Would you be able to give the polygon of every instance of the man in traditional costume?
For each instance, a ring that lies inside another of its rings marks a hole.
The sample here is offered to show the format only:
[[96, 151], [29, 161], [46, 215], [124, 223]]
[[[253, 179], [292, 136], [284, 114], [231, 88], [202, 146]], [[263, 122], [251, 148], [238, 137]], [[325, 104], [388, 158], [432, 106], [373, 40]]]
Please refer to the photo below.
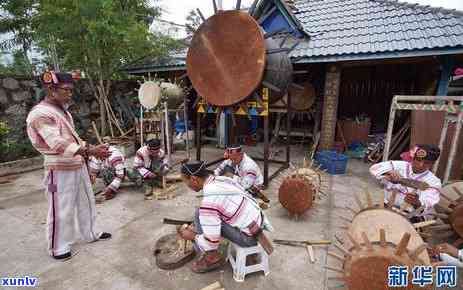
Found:
[[106, 200], [112, 199], [118, 191], [120, 187], [121, 183], [124, 179], [126, 170], [125, 163], [125, 159], [122, 153], [115, 146], [109, 145], [108, 146], [109, 157], [100, 159], [94, 156], [90, 157], [89, 164], [90, 171], [91, 177], [93, 183], [97, 177], [101, 177], [103, 180], [106, 186], [102, 194]]
[[440, 260], [444, 262], [448, 265], [451, 266], [455, 266], [461, 268], [463, 268], [463, 249], [458, 250], [456, 247], [447, 243], [443, 243], [431, 248], [431, 254], [433, 254], [438, 255]]
[[44, 87], [47, 91], [46, 98], [33, 108], [27, 118], [27, 132], [32, 144], [44, 157], [44, 165], [46, 174], [44, 183], [48, 200], [47, 235], [49, 252], [55, 259], [62, 260], [71, 258], [71, 245], [74, 241], [74, 235], [76, 231], [75, 221], [83, 239], [90, 242], [112, 238], [110, 233], [96, 233], [94, 227], [96, 214], [94, 195], [86, 163], [89, 156], [94, 156], [98, 158], [105, 158], [109, 155], [105, 145], [94, 146], [82, 141], [76, 132], [72, 116], [67, 110], [72, 98], [73, 80], [71, 74], [63, 73], [46, 72], [43, 77]]
[[167, 174], [169, 169], [168, 160], [165, 155], [164, 150], [161, 149], [161, 142], [157, 139], [152, 139], [147, 141], [145, 146], [141, 147], [136, 153], [134, 160], [133, 167], [142, 177], [145, 183], [153, 187], [153, 186], [162, 187], [162, 177]]
[[254, 197], [258, 196], [258, 194], [263, 188], [263, 183], [264, 181], [263, 176], [259, 167], [255, 161], [245, 153], [242, 150], [241, 145], [231, 145], [227, 147], [224, 156], [225, 160], [214, 170], [214, 175], [218, 176], [223, 175], [227, 170], [231, 168], [234, 172], [236, 180], [244, 189]]
[[192, 266], [192, 272], [203, 273], [216, 269], [224, 263], [224, 258], [218, 251], [220, 241], [224, 238], [242, 247], [254, 246], [259, 242], [269, 255], [273, 249], [271, 244], [262, 231], [267, 230], [272, 230], [271, 226], [261, 209], [254, 199], [248, 195], [243, 187], [235, 180], [225, 176], [214, 176], [213, 172], [206, 169], [204, 162], [183, 164], [181, 172], [183, 181], [188, 187], [196, 192], [203, 191], [203, 196], [200, 207], [195, 211], [194, 226], [184, 226], [179, 231], [181, 238], [195, 242], [195, 249], [201, 253], [199, 258]]
[[373, 165], [370, 169], [370, 173], [382, 183], [385, 187], [385, 202], [388, 206], [392, 206], [404, 209], [410, 213], [411, 222], [417, 222], [425, 220], [433, 210], [433, 206], [439, 202], [440, 197], [441, 181], [431, 172], [434, 162], [439, 158], [440, 152], [439, 148], [433, 145], [417, 145], [411, 155], [412, 162], [402, 161], [389, 161], [383, 162]]

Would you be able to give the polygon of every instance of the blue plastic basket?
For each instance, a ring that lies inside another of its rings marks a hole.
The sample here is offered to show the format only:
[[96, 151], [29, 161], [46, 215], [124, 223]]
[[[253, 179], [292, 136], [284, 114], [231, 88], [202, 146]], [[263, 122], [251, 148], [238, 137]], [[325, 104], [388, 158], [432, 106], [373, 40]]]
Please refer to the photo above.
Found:
[[323, 151], [319, 151], [315, 156], [315, 160], [321, 167], [321, 169], [326, 170], [330, 174], [334, 175], [339, 174], [343, 174], [346, 172], [347, 164], [349, 158], [346, 155], [338, 153], [335, 151], [325, 150]]

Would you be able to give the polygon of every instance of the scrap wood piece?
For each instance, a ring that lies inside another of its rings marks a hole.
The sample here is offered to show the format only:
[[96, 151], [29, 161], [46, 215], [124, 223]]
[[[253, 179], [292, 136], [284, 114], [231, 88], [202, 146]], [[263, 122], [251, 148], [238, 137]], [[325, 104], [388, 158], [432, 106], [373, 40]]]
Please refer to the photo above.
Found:
[[97, 129], [96, 125], [94, 121], [92, 121], [93, 130], [94, 130], [96, 137], [99, 143], [99, 144], [103, 144], [101, 137]]
[[220, 283], [220, 282], [217, 281], [205, 287], [200, 289], [201, 290], [216, 290], [223, 289], [223, 288]]
[[415, 229], [416, 229], [420, 228], [425, 227], [436, 224], [437, 221], [435, 220], [429, 220], [427, 221], [415, 223], [413, 225]]
[[309, 245], [306, 245], [306, 249], [308, 253], [310, 261], [312, 264], [315, 263], [314, 251], [313, 246]]

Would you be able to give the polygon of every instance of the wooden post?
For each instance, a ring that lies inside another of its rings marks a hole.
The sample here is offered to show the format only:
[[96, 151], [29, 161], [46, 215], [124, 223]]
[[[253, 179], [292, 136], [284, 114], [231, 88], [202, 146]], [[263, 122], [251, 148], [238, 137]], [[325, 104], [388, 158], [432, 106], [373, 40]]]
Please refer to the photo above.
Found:
[[140, 145], [142, 148], [143, 144], [143, 128], [144, 130], [143, 125], [143, 106], [140, 105]]
[[446, 183], [449, 179], [451, 171], [457, 150], [458, 145], [462, 126], [463, 118], [463, 112], [459, 112], [456, 127], [455, 134], [453, 138], [451, 147], [450, 149], [449, 158], [446, 169], [444, 177], [443, 183]]
[[453, 56], [449, 55], [444, 55], [446, 56], [439, 56], [438, 58], [441, 65], [441, 74], [438, 86], [437, 92], [437, 96], [446, 96], [448, 92], [448, 88], [454, 65], [454, 60]]
[[[449, 123], [449, 116], [447, 112], [445, 115], [444, 123], [440, 138], [439, 144], [439, 148], [441, 151], [442, 153], [444, 144], [447, 134]], [[437, 172], [440, 161], [440, 155], [438, 159], [435, 163], [433, 167], [433, 173], [435, 173]]]
[[184, 100], [184, 108], [183, 112], [185, 125], [186, 147], [187, 158], [190, 159], [190, 148], [189, 137], [188, 114], [187, 109], [188, 111], [187, 104], [187, 98], [185, 95]]
[[392, 136], [395, 118], [395, 113], [396, 111], [395, 106], [396, 100], [396, 96], [394, 96], [391, 106], [388, 124], [388, 128], [386, 136], [386, 141], [384, 150], [383, 155], [383, 161], [387, 161], [389, 156], [389, 151], [391, 143]]
[[268, 165], [269, 159], [269, 114], [265, 115], [267, 116], [263, 116], [264, 120], [264, 184], [265, 188], [268, 184], [269, 170], [269, 163]]
[[196, 138], [196, 160], [199, 161], [201, 160], [201, 121], [201, 114], [198, 112], [196, 112], [197, 116], [196, 129], [195, 140]]
[[170, 161], [171, 159], [171, 148], [170, 139], [171, 135], [170, 133], [169, 124], [170, 120], [169, 119], [167, 102], [164, 102], [164, 109], [165, 121], [165, 125], [164, 127], [165, 131], [164, 138], [166, 138], [165, 144], [167, 149], [168, 160]]
[[287, 133], [286, 156], [286, 162], [289, 167], [290, 159], [290, 138], [291, 118], [291, 95], [288, 91], [287, 104], [287, 112], [286, 129]]

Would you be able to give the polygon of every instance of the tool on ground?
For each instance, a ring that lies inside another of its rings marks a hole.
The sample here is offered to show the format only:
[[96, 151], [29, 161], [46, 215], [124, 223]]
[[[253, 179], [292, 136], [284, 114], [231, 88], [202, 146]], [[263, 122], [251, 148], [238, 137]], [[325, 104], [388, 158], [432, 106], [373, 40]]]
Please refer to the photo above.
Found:
[[174, 225], [181, 225], [188, 224], [188, 225], [193, 223], [193, 221], [189, 220], [181, 220], [166, 218], [163, 219], [163, 224]]
[[253, 196], [255, 196], [260, 199], [266, 203], [269, 203], [270, 201], [270, 200], [263, 191], [259, 188], [255, 186], [252, 186], [249, 191], [250, 191]]
[[224, 289], [223, 286], [221, 286], [220, 282], [217, 281], [217, 282], [211, 284], [205, 287], [200, 289], [201, 290], [222, 290]]
[[282, 245], [293, 246], [299, 247], [303, 247], [306, 249], [311, 263], [315, 263], [315, 258], [313, 246], [318, 246], [331, 245], [332, 242], [328, 240], [310, 241], [307, 240], [305, 241], [283, 240], [279, 239], [274, 239], [274, 243]]

